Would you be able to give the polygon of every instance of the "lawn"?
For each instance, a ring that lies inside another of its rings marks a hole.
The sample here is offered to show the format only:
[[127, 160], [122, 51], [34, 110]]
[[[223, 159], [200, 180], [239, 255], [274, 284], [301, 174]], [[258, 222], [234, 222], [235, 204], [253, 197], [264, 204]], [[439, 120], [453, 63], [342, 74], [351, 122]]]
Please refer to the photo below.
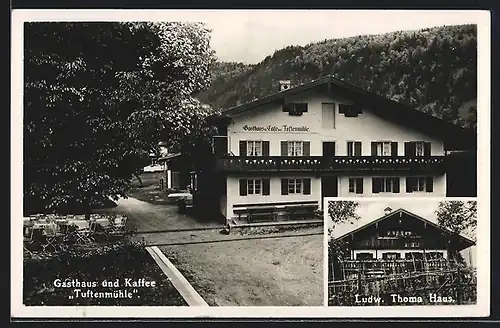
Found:
[[138, 243], [121, 242], [114, 245], [96, 245], [73, 248], [51, 257], [39, 259], [25, 259], [23, 269], [23, 296], [24, 304], [28, 306], [46, 305], [53, 306], [70, 305], [87, 306], [91, 305], [112, 306], [186, 306], [186, 303], [144, 247]]

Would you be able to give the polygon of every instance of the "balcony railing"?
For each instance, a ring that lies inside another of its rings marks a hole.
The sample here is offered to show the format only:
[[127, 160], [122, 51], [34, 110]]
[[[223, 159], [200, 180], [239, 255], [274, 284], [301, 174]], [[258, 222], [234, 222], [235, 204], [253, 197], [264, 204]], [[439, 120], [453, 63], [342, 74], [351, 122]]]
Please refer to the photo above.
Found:
[[436, 269], [442, 269], [446, 268], [450, 265], [448, 261], [442, 257], [438, 259], [430, 259], [424, 260], [420, 259], [410, 260], [406, 259], [390, 260], [347, 260], [342, 262], [344, 270], [349, 271], [356, 271], [360, 270], [364, 271], [369, 270], [403, 270], [409, 270]]
[[413, 157], [399, 156], [388, 157], [386, 156], [361, 156], [357, 157], [345, 156], [335, 156], [331, 157], [315, 156], [298, 157], [278, 156], [261, 156], [257, 157], [237, 156], [218, 157], [216, 167], [218, 171], [227, 172], [291, 172], [295, 171], [328, 172], [382, 171], [438, 172], [443, 171], [444, 156]]

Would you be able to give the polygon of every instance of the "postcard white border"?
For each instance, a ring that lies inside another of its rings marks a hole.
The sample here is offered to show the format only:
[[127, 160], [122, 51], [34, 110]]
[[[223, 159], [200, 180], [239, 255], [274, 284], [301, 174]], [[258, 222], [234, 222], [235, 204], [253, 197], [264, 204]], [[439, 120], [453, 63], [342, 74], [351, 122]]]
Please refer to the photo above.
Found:
[[[325, 306], [313, 307], [213, 307], [203, 308], [181, 307], [59, 307], [45, 306], [27, 307], [22, 304], [22, 261], [23, 255], [22, 236], [22, 185], [23, 90], [23, 23], [30, 21], [140, 21], [193, 20], [185, 17], [195, 12], [200, 17], [217, 10], [50, 10], [12, 10], [11, 57], [11, 185], [11, 284], [11, 317], [17, 318], [180, 318], [266, 317], [271, 318], [287, 317], [294, 318], [377, 318], [400, 317], [412, 318], [443, 317], [483, 317], [489, 315], [490, 305], [490, 177], [490, 38], [491, 31], [489, 11], [472, 10], [450, 11], [439, 10], [442, 12], [460, 12], [477, 25], [478, 31], [478, 205], [477, 250], [478, 256], [478, 301], [476, 305], [445, 306], [363, 307], [363, 312], [356, 307], [329, 307]], [[353, 10], [337, 10], [341, 12], [353, 12]], [[344, 198], [334, 198], [339, 201]]]

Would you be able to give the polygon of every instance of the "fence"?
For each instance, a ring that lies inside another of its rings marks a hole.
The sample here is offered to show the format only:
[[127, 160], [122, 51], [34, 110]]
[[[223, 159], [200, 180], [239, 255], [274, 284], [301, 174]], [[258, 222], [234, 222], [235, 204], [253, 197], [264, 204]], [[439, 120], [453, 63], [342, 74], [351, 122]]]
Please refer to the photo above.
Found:
[[[477, 297], [477, 277], [475, 268], [454, 265], [426, 267], [421, 263], [422, 271], [395, 271], [389, 272], [381, 270], [373, 270], [359, 269], [345, 275], [345, 279], [328, 282], [328, 297], [330, 306], [373, 305], [419, 305], [442, 304], [475, 304]], [[390, 265], [394, 268], [402, 268], [398, 265]]]

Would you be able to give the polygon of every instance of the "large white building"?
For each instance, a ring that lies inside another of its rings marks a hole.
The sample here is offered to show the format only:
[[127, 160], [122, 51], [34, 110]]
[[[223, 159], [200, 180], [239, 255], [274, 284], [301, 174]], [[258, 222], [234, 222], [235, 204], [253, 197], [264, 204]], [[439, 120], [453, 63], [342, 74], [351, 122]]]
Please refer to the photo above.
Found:
[[447, 195], [446, 152], [447, 146], [458, 148], [463, 139], [471, 138], [461, 129], [436, 118], [331, 77], [327, 77], [305, 84], [280, 91], [270, 96], [223, 111], [222, 115], [213, 119], [219, 130], [219, 136], [214, 138], [215, 166], [209, 189], [213, 200], [217, 202], [221, 214], [228, 220], [254, 216], [278, 218], [298, 207], [304, 212], [306, 206], [322, 208], [322, 197], [353, 196], [398, 196], [419, 197]]

